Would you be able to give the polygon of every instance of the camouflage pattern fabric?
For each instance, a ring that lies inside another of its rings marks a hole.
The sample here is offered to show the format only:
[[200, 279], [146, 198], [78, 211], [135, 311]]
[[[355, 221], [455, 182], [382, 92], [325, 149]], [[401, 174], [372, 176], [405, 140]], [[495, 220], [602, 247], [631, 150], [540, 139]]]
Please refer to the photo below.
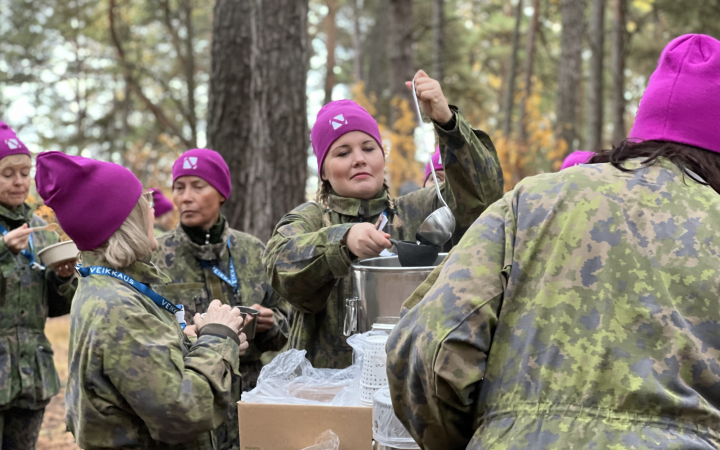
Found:
[[157, 225], [154, 225], [153, 230], [153, 234], [157, 239], [165, 233], [165, 231]]
[[[14, 255], [0, 238], [0, 411], [12, 408], [41, 410], [59, 390], [59, 378], [54, 366], [52, 348], [44, 333], [46, 318], [68, 314], [75, 290], [75, 281], [60, 279], [54, 271], [31, 268], [29, 259], [21, 253]], [[46, 225], [44, 221], [34, 214], [28, 205], [24, 204], [11, 210], [0, 205], [0, 222], [8, 231], [17, 228], [26, 222], [31, 228]], [[35, 262], [40, 262], [37, 253], [47, 246], [60, 242], [56, 232], [38, 231], [33, 233]], [[29, 243], [26, 249], [30, 251]]]
[[636, 158], [624, 166], [637, 171], [625, 173], [608, 164], [579, 166], [557, 173], [528, 178], [490, 207], [471, 227], [437, 272], [423, 299], [403, 317], [388, 341], [388, 376], [395, 412], [423, 449], [703, 449], [720, 448], [720, 241], [720, 196], [710, 187], [691, 180], [666, 159], [646, 168]]
[[0, 412], [0, 450], [35, 450], [37, 442], [41, 428], [45, 409], [32, 410], [17, 408], [12, 408]]
[[[233, 380], [239, 376], [239, 347], [232, 338], [204, 335], [191, 343], [178, 324], [176, 318], [124, 282], [108, 276], [95, 275], [81, 279], [72, 307], [69, 349], [69, 376], [65, 401], [67, 429], [72, 432], [79, 446], [85, 449], [116, 448], [204, 450], [216, 448], [212, 431], [225, 421], [229, 404], [236, 404], [239, 387], [233, 387]], [[153, 266], [137, 262], [121, 271], [161, 293], [163, 285], [171, 281]], [[83, 266], [105, 265], [91, 252], [82, 252]]]
[[[192, 242], [180, 225], [158, 238], [159, 246], [153, 257], [155, 264], [172, 279], [163, 292], [166, 298], [177, 304], [183, 304], [186, 310], [186, 321], [192, 325], [195, 313], [204, 313], [214, 298], [233, 306], [251, 306], [257, 303], [274, 311], [276, 325], [268, 331], [256, 334], [255, 338], [249, 341], [249, 349], [240, 359], [240, 371], [242, 375], [242, 391], [248, 391], [254, 388], [263, 365], [260, 359], [263, 353], [283, 349], [287, 342], [289, 329], [287, 317], [288, 305], [270, 286], [261, 258], [264, 246], [260, 241], [252, 236], [229, 228], [225, 220], [225, 229], [219, 244], [198, 245]], [[236, 450], [239, 446], [239, 431], [236, 404], [228, 407], [227, 425], [218, 430], [218, 448]], [[225, 274], [229, 274], [228, 239], [230, 239], [230, 249], [236, 269], [239, 286], [238, 295], [234, 293], [231, 286], [215, 275], [210, 267], [202, 267], [200, 260], [213, 261]]]
[[[387, 212], [389, 221], [384, 230], [398, 240], [415, 240], [416, 231], [428, 215], [441, 206], [434, 187], [429, 187], [392, 200], [384, 188], [374, 199], [363, 200], [330, 195], [327, 210], [315, 203], [303, 204], [286, 215], [277, 226], [263, 257], [274, 288], [292, 304], [290, 343], [292, 348], [307, 350], [308, 358], [316, 368], [344, 368], [352, 363], [352, 350], [343, 334], [345, 299], [353, 296], [349, 269], [354, 258], [342, 240], [353, 225], [362, 221], [375, 222], [381, 213]], [[446, 174], [446, 181], [441, 188], [444, 197], [455, 216], [457, 225], [452, 242], [458, 242], [464, 232], [487, 206], [502, 196], [503, 188], [502, 172], [494, 145], [485, 133], [472, 129], [469, 123], [455, 110], [449, 131], [436, 124], [435, 128], [440, 138], [440, 149]]]

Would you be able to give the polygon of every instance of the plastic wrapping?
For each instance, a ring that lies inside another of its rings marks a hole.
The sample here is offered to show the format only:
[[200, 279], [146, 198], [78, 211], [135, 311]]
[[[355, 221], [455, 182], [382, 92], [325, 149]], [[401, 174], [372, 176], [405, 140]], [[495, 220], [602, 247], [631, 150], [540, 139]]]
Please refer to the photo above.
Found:
[[376, 392], [373, 399], [373, 438], [377, 443], [387, 447], [399, 449], [410, 449], [414, 450], [419, 448], [415, 441], [394, 413], [391, 401], [390, 392], [388, 387], [384, 387]]
[[353, 335], [346, 340], [353, 349], [353, 365], [344, 369], [319, 369], [312, 367], [310, 361], [305, 358], [306, 351], [292, 349], [278, 355], [267, 365], [262, 368], [255, 389], [242, 394], [242, 400], [247, 403], [290, 404], [344, 406], [361, 406], [360, 400], [362, 365], [367, 338], [376, 335], [387, 335], [383, 332], [371, 331], [366, 333]]
[[327, 430], [319, 435], [315, 442], [315, 445], [301, 449], [304, 450], [339, 450], [339, 446], [340, 442], [339, 437], [331, 430]]
[[352, 406], [352, 387], [354, 383], [356, 368], [352, 366], [342, 370], [332, 369], [315, 369], [305, 357], [306, 352], [302, 350], [290, 350], [276, 356], [269, 364], [262, 368], [258, 379], [256, 388], [243, 394], [242, 401], [249, 403], [287, 404], [321, 405]]

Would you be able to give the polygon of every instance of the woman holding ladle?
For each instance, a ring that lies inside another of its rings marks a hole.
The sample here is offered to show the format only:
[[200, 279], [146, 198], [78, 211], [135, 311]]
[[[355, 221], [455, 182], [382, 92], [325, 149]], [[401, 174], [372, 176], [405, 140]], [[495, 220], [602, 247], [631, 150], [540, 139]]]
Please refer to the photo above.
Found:
[[[418, 230], [425, 219], [442, 205], [433, 186], [396, 198], [391, 197], [384, 180], [385, 152], [377, 123], [367, 111], [351, 100], [330, 102], [319, 111], [311, 136], [321, 182], [316, 202], [302, 204], [286, 215], [278, 224], [263, 256], [273, 287], [293, 305], [290, 338], [292, 348], [305, 350], [314, 367], [342, 368], [352, 364], [352, 351], [343, 333], [345, 298], [350, 297], [349, 268], [354, 260], [379, 256], [382, 251], [393, 246], [389, 238], [414, 241]], [[456, 108], [449, 106], [438, 82], [419, 70], [414, 79], [417, 94], [422, 110], [432, 121], [440, 142], [440, 149], [445, 167], [446, 181], [440, 189], [456, 220], [452, 243], [456, 242], [486, 207], [501, 197], [503, 190], [502, 174], [497, 154], [489, 137], [482, 131], [474, 130]], [[384, 215], [388, 222], [381, 231], [377, 228], [383, 221]]]

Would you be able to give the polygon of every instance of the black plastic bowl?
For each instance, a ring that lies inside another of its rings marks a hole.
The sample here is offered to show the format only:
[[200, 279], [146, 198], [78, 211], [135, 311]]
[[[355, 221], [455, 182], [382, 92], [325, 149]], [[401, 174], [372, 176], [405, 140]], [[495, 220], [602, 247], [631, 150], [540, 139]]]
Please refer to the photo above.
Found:
[[390, 238], [390, 242], [396, 247], [400, 264], [404, 267], [424, 267], [434, 265], [439, 253], [440, 249], [439, 247], [431, 245], [417, 244], [416, 242], [406, 241], [398, 241]]

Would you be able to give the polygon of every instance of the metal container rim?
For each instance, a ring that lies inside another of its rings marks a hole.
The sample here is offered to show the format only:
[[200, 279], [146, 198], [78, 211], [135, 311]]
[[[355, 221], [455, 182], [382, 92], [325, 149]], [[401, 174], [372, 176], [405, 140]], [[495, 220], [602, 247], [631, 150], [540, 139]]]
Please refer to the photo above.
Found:
[[[389, 267], [367, 266], [364, 263], [381, 260], [397, 258], [397, 256], [386, 256], [384, 257], [379, 257], [366, 259], [354, 262], [351, 265], [352, 270], [363, 272], [399, 272], [408, 273], [416, 271], [420, 272], [427, 271], [432, 271], [436, 266], [401, 267]], [[443, 258], [447, 257], [448, 253], [439, 253], [438, 256]]]

